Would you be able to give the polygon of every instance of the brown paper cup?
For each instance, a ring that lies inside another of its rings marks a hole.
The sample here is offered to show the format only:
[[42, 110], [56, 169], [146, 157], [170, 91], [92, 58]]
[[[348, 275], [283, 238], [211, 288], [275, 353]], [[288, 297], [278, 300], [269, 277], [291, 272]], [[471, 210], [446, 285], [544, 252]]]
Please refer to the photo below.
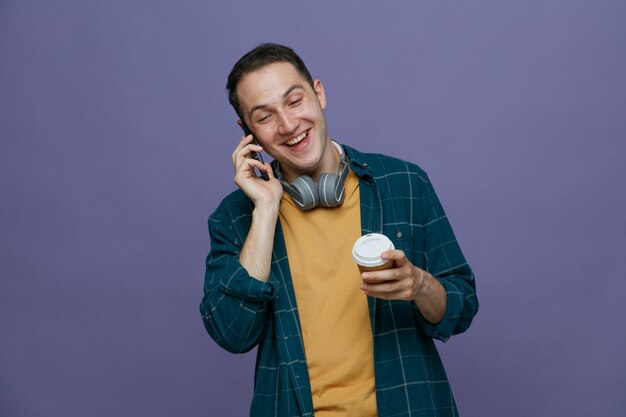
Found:
[[370, 267], [365, 266], [358, 264], [357, 265], [361, 273], [375, 271], [384, 270], [389, 268], [393, 265], [391, 261], [388, 261], [383, 264], [378, 266]]

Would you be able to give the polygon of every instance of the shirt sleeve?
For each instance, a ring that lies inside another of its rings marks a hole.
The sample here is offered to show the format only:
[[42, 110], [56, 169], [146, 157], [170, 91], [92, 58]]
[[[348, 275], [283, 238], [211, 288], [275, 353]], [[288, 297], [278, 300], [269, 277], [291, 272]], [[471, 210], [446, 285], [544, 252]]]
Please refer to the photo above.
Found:
[[436, 325], [425, 320], [416, 305], [414, 310], [423, 330], [430, 336], [445, 342], [453, 335], [461, 333], [468, 329], [478, 309], [474, 275], [463, 255], [445, 213], [430, 181], [426, 176], [425, 189], [421, 200], [423, 217], [426, 270], [436, 278], [445, 288], [447, 295], [447, 305], [445, 314], [442, 320]]
[[206, 267], [203, 299], [200, 305], [200, 310], [205, 327], [213, 339], [226, 350], [235, 353], [242, 353], [251, 350], [259, 341], [263, 333], [268, 312], [268, 302], [276, 296], [276, 278], [271, 276], [267, 283], [251, 277], [239, 261], [239, 256], [243, 242], [239, 239], [232, 222], [214, 214], [209, 220], [209, 231], [211, 238], [211, 249], [206, 259]]

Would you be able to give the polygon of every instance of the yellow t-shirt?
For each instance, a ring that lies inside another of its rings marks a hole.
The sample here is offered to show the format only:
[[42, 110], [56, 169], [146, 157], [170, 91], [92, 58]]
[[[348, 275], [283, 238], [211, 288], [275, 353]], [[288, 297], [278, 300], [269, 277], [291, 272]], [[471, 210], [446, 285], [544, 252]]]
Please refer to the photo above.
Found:
[[300, 211], [285, 191], [280, 206], [280, 220], [286, 246], [300, 321], [316, 417], [347, 416], [354, 417], [377, 416], [375, 389], [373, 355], [373, 341], [366, 297], [360, 289], [361, 280], [359, 271], [351, 256], [353, 243], [361, 236], [360, 205], [358, 178], [350, 171], [345, 183], [345, 200], [341, 206], [334, 208], [319, 207], [307, 212]]

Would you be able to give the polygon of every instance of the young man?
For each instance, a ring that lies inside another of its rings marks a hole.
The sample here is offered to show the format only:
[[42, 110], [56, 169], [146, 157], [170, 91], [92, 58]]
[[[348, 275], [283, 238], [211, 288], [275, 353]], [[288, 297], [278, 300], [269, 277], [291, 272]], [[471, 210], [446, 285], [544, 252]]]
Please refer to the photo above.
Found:
[[[378, 154], [366, 154], [331, 141], [324, 113], [326, 98], [323, 83], [312, 78], [302, 60], [289, 48], [274, 44], [263, 44], [243, 56], [234, 66], [227, 83], [229, 99], [241, 120], [255, 134], [243, 137], [231, 156], [238, 190], [226, 197], [209, 219], [211, 250], [207, 258], [204, 295], [200, 308], [207, 331], [220, 346], [232, 352], [246, 352], [258, 345], [252, 416], [454, 416], [458, 413], [433, 338], [444, 340], [467, 329], [478, 308], [473, 275], [462, 254], [426, 173], [414, 164]], [[351, 256], [352, 245], [364, 233], [381, 232], [391, 239], [396, 249], [384, 253], [382, 257], [393, 261], [391, 269], [361, 274]], [[264, 151], [274, 158], [272, 165], [253, 159], [254, 153]], [[268, 181], [256, 176], [254, 169], [268, 173]]]

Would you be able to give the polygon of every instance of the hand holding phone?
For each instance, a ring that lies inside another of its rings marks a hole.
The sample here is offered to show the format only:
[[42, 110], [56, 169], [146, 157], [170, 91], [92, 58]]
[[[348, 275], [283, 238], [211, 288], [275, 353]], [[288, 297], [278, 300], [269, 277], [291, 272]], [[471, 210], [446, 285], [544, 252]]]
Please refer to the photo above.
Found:
[[[245, 135], [247, 136], [252, 134], [250, 130], [247, 126], [245, 122], [241, 118], [241, 126], [243, 130]], [[255, 152], [251, 152], [253, 158], [263, 164], [265, 164], [265, 163], [260, 153]], [[259, 170], [260, 176], [262, 178], [266, 181], [269, 181], [269, 176], [267, 172], [263, 170]], [[255, 137], [253, 135], [253, 143], [257, 145], [258, 145], [258, 143]], [[257, 177], [259, 176], [258, 174]]]

